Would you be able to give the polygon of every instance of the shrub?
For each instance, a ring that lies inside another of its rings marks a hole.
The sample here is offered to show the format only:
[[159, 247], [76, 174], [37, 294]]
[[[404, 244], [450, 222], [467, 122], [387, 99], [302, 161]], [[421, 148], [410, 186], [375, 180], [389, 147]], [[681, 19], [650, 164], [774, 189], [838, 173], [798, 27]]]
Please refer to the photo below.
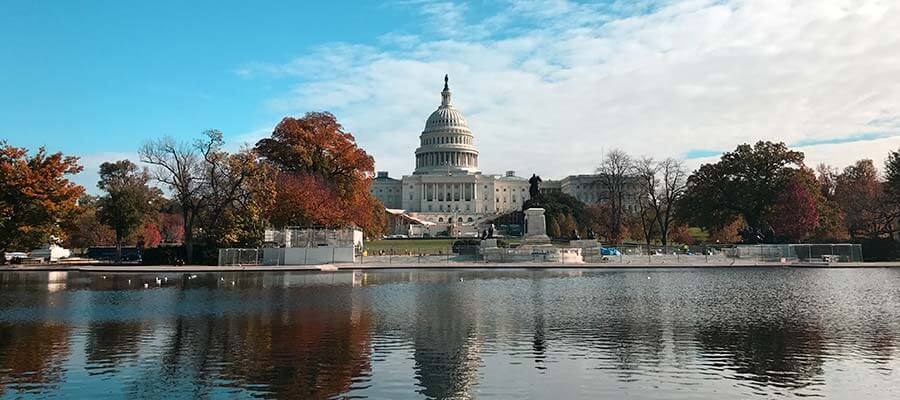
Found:
[[858, 242], [862, 246], [863, 260], [866, 261], [893, 261], [900, 258], [900, 243], [890, 238], [874, 238], [870, 239], [864, 239]]

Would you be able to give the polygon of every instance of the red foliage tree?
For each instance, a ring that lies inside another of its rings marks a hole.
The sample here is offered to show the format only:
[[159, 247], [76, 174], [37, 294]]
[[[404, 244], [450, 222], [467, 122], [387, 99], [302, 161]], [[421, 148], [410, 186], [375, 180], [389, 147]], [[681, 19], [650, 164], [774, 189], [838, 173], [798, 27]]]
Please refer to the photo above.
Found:
[[85, 189], [69, 180], [68, 176], [76, 174], [83, 169], [77, 164], [78, 158], [64, 155], [60, 153], [48, 154], [42, 146], [34, 156], [29, 156], [27, 150], [7, 145], [5, 141], [0, 140], [0, 253], [11, 250], [29, 250], [43, 243], [65, 240], [66, 228], [72, 224], [80, 212], [76, 202]]
[[184, 235], [184, 226], [182, 217], [177, 214], [171, 213], [160, 213], [158, 218], [159, 222], [159, 234], [160, 232], [162, 242], [167, 243], [181, 243]]
[[270, 222], [277, 226], [297, 225], [342, 226], [358, 226], [372, 237], [384, 232], [385, 222], [383, 207], [369, 191], [374, 173], [374, 160], [362, 149], [357, 147], [354, 137], [343, 129], [331, 113], [308, 113], [302, 118], [285, 118], [276, 127], [271, 137], [257, 142], [256, 152], [279, 171], [276, 199], [269, 216]]
[[812, 235], [819, 226], [819, 214], [816, 200], [806, 187], [796, 179], [791, 179], [785, 187], [783, 192], [779, 195], [773, 209], [771, 225], [776, 234], [783, 237], [789, 241], [796, 242], [803, 241]]
[[158, 247], [161, 242], [162, 238], [161, 234], [156, 224], [151, 222], [148, 222], [143, 225], [139, 234], [138, 240], [142, 242], [144, 248], [151, 248]]

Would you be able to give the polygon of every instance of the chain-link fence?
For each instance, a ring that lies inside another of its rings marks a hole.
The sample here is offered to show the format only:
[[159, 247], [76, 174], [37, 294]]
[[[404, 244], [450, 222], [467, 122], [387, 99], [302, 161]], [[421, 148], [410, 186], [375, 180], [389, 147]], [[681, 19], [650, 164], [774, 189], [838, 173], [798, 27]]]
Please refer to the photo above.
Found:
[[499, 263], [597, 264], [646, 265], [750, 265], [760, 263], [833, 263], [862, 261], [862, 247], [857, 244], [801, 244], [779, 245], [739, 245], [717, 246], [713, 245], [669, 246], [626, 244], [615, 246], [597, 246], [578, 247], [582, 262], [573, 262], [573, 258], [560, 255], [561, 250], [574, 247], [566, 243], [557, 243], [552, 246], [514, 246], [483, 249], [480, 245], [433, 246], [428, 248], [405, 249], [401, 247], [371, 252], [365, 251], [360, 254], [359, 260], [364, 263], [391, 264], [442, 264]]
[[323, 228], [287, 227], [287, 228], [275, 230], [267, 229], [263, 240], [271, 246], [275, 247], [304, 248], [329, 246], [336, 247], [352, 247], [361, 245], [362, 237], [362, 232], [356, 229], [348, 228], [333, 229]]
[[862, 249], [861, 244], [848, 244], [792, 244], [770, 245], [738, 245], [729, 251], [729, 256], [738, 259], [746, 259], [775, 262], [833, 263], [848, 262], [863, 262]]
[[251, 266], [262, 265], [263, 257], [263, 250], [261, 249], [224, 248], [226, 249], [219, 249], [218, 266]]

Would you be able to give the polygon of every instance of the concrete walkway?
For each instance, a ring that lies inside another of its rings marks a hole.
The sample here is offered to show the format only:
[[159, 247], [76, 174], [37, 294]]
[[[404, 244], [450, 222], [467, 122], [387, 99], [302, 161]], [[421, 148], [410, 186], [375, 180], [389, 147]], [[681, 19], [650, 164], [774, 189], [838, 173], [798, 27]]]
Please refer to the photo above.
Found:
[[847, 263], [803, 263], [789, 264], [739, 261], [734, 263], [619, 263], [615, 262], [575, 264], [541, 263], [480, 263], [476, 262], [424, 263], [400, 263], [396, 264], [380, 263], [360, 263], [309, 265], [275, 266], [250, 265], [246, 266], [210, 266], [196, 265], [180, 266], [112, 265], [57, 264], [0, 266], [0, 272], [60, 271], [140, 273], [186, 273], [209, 272], [225, 272], [302, 271], [374, 270], [381, 269], [611, 269], [634, 268], [711, 268], [734, 267], [765, 267], [840, 268], [889, 268], [900, 267], [900, 261], [891, 262]]

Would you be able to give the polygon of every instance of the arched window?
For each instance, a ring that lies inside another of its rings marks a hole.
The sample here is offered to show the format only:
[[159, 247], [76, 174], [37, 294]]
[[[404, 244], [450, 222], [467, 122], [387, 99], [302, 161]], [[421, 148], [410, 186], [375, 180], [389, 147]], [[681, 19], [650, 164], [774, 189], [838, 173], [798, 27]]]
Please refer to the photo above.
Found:
[[443, 218], [441, 217], [439, 217], [438, 220], [438, 222], [443, 222]]
[[467, 220], [467, 222], [473, 222], [473, 218], [469, 217]]

